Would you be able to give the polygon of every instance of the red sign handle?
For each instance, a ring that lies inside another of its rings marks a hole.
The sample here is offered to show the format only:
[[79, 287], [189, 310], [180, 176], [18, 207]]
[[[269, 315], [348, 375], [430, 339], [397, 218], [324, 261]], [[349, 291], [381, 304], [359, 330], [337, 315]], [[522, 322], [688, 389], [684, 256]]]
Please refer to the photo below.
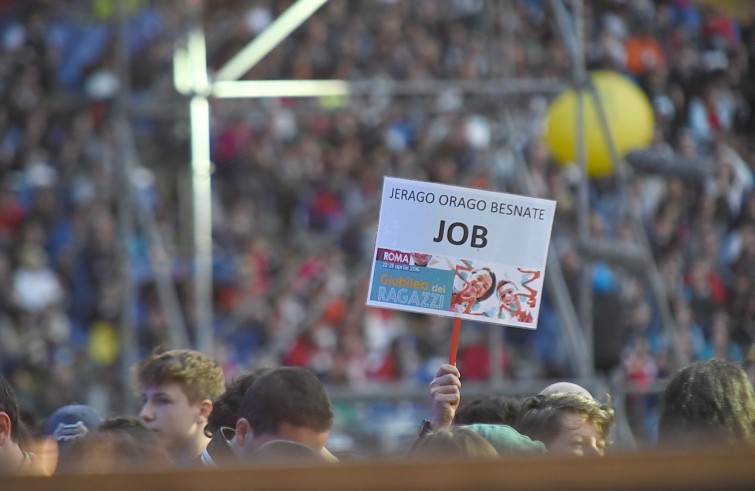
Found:
[[455, 317], [454, 320], [451, 341], [449, 360], [449, 364], [455, 366], [456, 364], [457, 352], [460, 327], [460, 323], [461, 319], [459, 317]]

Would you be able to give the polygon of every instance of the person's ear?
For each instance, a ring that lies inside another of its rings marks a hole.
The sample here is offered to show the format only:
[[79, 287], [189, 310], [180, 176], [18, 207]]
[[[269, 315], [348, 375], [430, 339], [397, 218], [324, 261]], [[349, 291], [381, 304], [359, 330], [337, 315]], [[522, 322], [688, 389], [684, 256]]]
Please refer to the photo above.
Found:
[[213, 405], [212, 400], [206, 399], [201, 401], [198, 405], [199, 411], [198, 418], [199, 416], [199, 421], [203, 423], [207, 423], [209, 415], [212, 411]]
[[12, 428], [10, 418], [6, 412], [0, 410], [0, 445], [4, 445], [7, 441], [11, 439]]
[[237, 440], [240, 447], [243, 448], [249, 445], [254, 438], [254, 432], [248, 420], [244, 418], [239, 418], [236, 424], [235, 431], [235, 439]]

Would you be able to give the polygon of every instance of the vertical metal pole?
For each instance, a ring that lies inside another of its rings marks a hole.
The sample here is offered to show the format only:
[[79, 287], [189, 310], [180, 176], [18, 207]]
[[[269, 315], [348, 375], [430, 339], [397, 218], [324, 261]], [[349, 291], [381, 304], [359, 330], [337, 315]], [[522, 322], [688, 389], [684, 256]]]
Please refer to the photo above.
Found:
[[[580, 327], [580, 323], [569, 293], [555, 248], [551, 246], [548, 251], [547, 266], [547, 273], [544, 280], [558, 314], [560, 322], [563, 327], [562, 332], [568, 345], [574, 361], [574, 366], [576, 373], [581, 379], [591, 378], [594, 374], [588, 355], [588, 344], [585, 338], [585, 333]], [[517, 180], [521, 189], [528, 193], [532, 193], [527, 183], [526, 162], [521, 146], [513, 146], [514, 154], [518, 162], [515, 167]], [[509, 134], [516, 135], [517, 127], [508, 111], [504, 111], [504, 119]], [[512, 136], [511, 140], [515, 141], [517, 136]]]
[[[676, 324], [670, 309], [666, 294], [664, 289], [662, 275], [653, 256], [651, 246], [645, 229], [640, 218], [634, 210], [630, 210], [631, 225], [635, 236], [640, 243], [646, 269], [647, 278], [665, 331], [671, 340], [670, 346], [672, 351], [671, 356], [676, 369], [684, 366], [684, 359], [676, 335]], [[589, 83], [589, 89], [594, 100], [596, 110], [600, 123], [601, 131], [606, 142], [620, 182], [625, 183], [628, 178], [628, 171], [617, 149], [609, 128], [608, 119], [603, 105], [596, 88]]]
[[[574, 85], [576, 92], [576, 160], [582, 170], [582, 179], [579, 184], [578, 193], [578, 236], [580, 241], [588, 241], [590, 233], [589, 228], [589, 217], [590, 213], [589, 198], [589, 180], [586, 157], [586, 145], [584, 96], [587, 83], [587, 75], [584, 63], [584, 41], [583, 4], [582, 0], [572, 0], [574, 24], [574, 49], [573, 72]], [[592, 271], [591, 264], [583, 259], [580, 277], [579, 303], [578, 307], [580, 320], [584, 334], [587, 351], [588, 363], [591, 373], [594, 369], [594, 360]]]
[[207, 96], [196, 95], [191, 99], [190, 111], [192, 138], [192, 175], [194, 243], [194, 293], [196, 349], [211, 356], [213, 351], [212, 258], [212, 221], [210, 141], [210, 110]]
[[[120, 362], [121, 380], [126, 381], [122, 386], [122, 410], [124, 414], [132, 414], [135, 408], [134, 400], [129, 383], [131, 367], [138, 361], [138, 340], [136, 334], [136, 303], [137, 295], [135, 282], [131, 278], [132, 267], [130, 254], [131, 242], [134, 236], [135, 224], [130, 192], [123, 192], [118, 194], [118, 231], [120, 239], [120, 263], [123, 286], [123, 297], [119, 330], [121, 351]], [[124, 119], [127, 105], [126, 99], [130, 86], [127, 46], [128, 32], [126, 25], [125, 13], [121, 2], [116, 2], [117, 26], [117, 66], [118, 76], [121, 85], [115, 101], [116, 110]], [[122, 182], [128, 182], [127, 158], [123, 152], [117, 152], [118, 171], [114, 175]]]
[[194, 94], [190, 103], [192, 188], [193, 197], [194, 281], [194, 305], [195, 345], [196, 349], [208, 355], [213, 356], [213, 315], [212, 292], [213, 288], [212, 265], [212, 206], [211, 183], [210, 122], [210, 111], [208, 96], [210, 90], [206, 62], [206, 47], [200, 12], [194, 12], [194, 26], [188, 37], [189, 63]]

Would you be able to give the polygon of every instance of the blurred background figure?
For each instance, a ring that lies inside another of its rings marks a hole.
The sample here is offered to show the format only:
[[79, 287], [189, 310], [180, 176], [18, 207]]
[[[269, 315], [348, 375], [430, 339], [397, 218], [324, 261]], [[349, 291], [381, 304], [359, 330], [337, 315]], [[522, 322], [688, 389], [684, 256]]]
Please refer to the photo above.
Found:
[[500, 458], [494, 446], [483, 437], [471, 429], [463, 426], [453, 426], [432, 431], [418, 440], [407, 455], [411, 458], [434, 461], [468, 459], [481, 459]]
[[725, 360], [712, 359], [693, 363], [680, 371], [672, 378], [663, 395], [659, 427], [659, 445], [686, 448], [692, 445], [718, 446], [725, 445], [755, 445], [755, 392], [751, 383], [743, 369], [736, 364]]
[[158, 438], [139, 418], [119, 416], [103, 420], [97, 430], [89, 437], [72, 442], [66, 464], [58, 473], [82, 473], [107, 474], [117, 472], [153, 471], [173, 468], [173, 462]]

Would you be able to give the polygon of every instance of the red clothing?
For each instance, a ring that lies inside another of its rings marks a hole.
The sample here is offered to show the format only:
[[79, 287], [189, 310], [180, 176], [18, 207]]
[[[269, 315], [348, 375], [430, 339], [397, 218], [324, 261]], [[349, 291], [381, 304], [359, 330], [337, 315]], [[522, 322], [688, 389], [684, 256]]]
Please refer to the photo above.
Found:
[[634, 74], [640, 75], [656, 67], [665, 65], [665, 56], [660, 46], [656, 40], [650, 37], [631, 37], [626, 40], [625, 44], [627, 69]]

